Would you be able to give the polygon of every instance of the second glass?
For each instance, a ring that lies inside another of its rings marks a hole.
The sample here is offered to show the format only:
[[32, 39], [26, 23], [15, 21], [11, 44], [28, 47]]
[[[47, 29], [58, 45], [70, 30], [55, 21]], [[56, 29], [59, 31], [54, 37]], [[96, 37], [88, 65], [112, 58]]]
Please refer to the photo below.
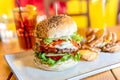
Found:
[[34, 38], [34, 32], [33, 34], [34, 30], [35, 26], [36, 26], [37, 20], [37, 12], [35, 7], [20, 7], [20, 10], [19, 8], [15, 8], [13, 11], [15, 23], [18, 37], [19, 43], [21, 48], [26, 49], [31, 49], [33, 46], [35, 41]]

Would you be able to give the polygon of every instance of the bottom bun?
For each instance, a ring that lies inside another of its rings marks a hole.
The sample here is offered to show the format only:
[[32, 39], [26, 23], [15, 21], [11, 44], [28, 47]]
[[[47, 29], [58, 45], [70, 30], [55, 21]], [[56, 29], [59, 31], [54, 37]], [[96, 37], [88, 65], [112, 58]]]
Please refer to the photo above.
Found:
[[75, 61], [71, 59], [67, 60], [68, 61], [60, 62], [58, 63], [53, 66], [50, 66], [46, 64], [42, 64], [40, 60], [41, 59], [35, 58], [34, 60], [37, 67], [38, 67], [44, 70], [56, 71], [60, 71], [70, 68], [74, 66], [79, 62], [77, 61]]

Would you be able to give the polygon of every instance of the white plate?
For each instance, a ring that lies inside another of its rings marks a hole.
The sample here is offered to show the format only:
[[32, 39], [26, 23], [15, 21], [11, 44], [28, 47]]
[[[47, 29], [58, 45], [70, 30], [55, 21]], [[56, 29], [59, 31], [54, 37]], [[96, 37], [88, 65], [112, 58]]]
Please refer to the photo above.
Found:
[[11, 54], [5, 55], [5, 58], [7, 62], [11, 68], [18, 79], [19, 80], [77, 80], [93, 75], [110, 69], [113, 68], [120, 66], [120, 52], [117, 52], [114, 54], [100, 53], [99, 58], [92, 62], [82, 61], [80, 61], [78, 65], [67, 70], [63, 71], [56, 72], [50, 71], [46, 71], [39, 69], [36, 67], [35, 67], [33, 59], [33, 51], [28, 51], [26, 52], [20, 52], [16, 54]]

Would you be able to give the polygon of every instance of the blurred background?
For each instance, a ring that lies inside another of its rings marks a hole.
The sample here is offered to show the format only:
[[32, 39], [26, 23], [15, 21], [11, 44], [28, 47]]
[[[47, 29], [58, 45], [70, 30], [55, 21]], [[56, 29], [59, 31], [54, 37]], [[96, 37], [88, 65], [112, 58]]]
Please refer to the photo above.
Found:
[[[38, 19], [37, 17], [38, 22], [42, 20], [47, 17], [49, 17], [56, 14], [56, 5], [57, 3], [58, 14], [66, 14], [70, 16], [76, 21], [78, 28], [85, 28], [89, 27], [96, 28], [113, 27], [120, 24], [120, 0], [19, 0], [21, 6], [25, 6], [29, 4], [34, 5], [37, 9], [38, 15]], [[15, 38], [16, 40], [16, 30], [13, 15], [13, 11], [12, 13], [13, 8], [17, 7], [16, 1], [14, 0], [0, 0], [0, 40], [4, 42], [9, 42], [14, 41]]]

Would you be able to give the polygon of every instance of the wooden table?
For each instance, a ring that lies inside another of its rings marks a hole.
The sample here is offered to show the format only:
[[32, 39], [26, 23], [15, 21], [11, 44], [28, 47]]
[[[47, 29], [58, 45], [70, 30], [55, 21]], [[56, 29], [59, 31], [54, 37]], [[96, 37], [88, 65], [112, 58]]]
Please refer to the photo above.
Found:
[[[4, 43], [0, 42], [0, 80], [16, 80], [16, 78], [12, 72], [11, 71], [11, 70], [6, 62], [4, 58], [4, 55], [7, 53], [15, 53], [21, 51], [23, 51], [19, 46], [17, 39], [16, 41], [9, 43]], [[120, 67], [117, 68], [113, 69], [97, 74], [89, 77], [88, 77], [84, 79], [81, 80], [120, 80]], [[108, 28], [112, 31], [114, 31], [118, 33], [118, 36], [120, 36], [119, 30], [120, 32], [120, 26], [113, 28]], [[120, 37], [119, 38], [120, 40]]]

